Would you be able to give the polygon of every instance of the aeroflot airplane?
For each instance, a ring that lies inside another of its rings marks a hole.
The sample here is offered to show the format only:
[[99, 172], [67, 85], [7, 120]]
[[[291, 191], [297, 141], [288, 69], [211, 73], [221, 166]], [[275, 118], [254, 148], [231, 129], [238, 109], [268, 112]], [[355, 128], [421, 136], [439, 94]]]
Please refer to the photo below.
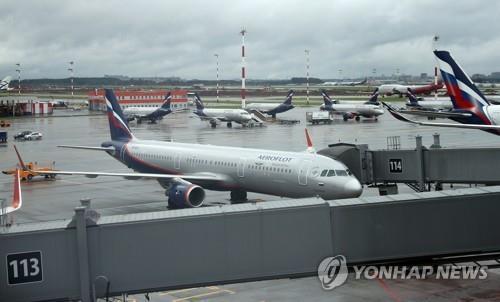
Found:
[[131, 121], [135, 119], [137, 123], [141, 123], [143, 119], [144, 120], [150, 120], [151, 123], [155, 123], [158, 120], [171, 113], [172, 112], [171, 107], [171, 103], [172, 97], [170, 91], [165, 97], [164, 101], [159, 108], [153, 108], [131, 107], [125, 108], [123, 111], [125, 117], [126, 117], [127, 121]]
[[272, 116], [272, 118], [276, 118], [276, 114], [285, 112], [294, 108], [292, 104], [292, 98], [294, 94], [294, 90], [290, 90], [287, 95], [286, 100], [282, 103], [250, 103], [246, 105], [245, 109], [250, 110], [256, 110], [261, 112]]
[[[88, 177], [107, 176], [118, 176], [130, 179], [145, 178], [156, 179], [166, 190], [169, 206], [175, 208], [201, 206], [205, 198], [205, 190], [231, 191], [231, 200], [236, 201], [246, 200], [247, 191], [286, 197], [297, 198], [319, 196], [326, 200], [357, 197], [361, 194], [362, 188], [359, 182], [341, 162], [313, 152], [292, 152], [180, 143], [137, 139], [131, 132], [112, 90], [106, 89], [105, 94], [112, 141], [102, 143], [101, 147], [71, 146], [63, 146], [72, 148], [104, 151], [137, 172], [130, 173], [80, 172], [62, 171], [44, 172], [44, 174], [83, 175]], [[310, 151], [312, 146], [307, 135]]]
[[402, 96], [407, 93], [407, 89], [411, 89], [414, 94], [428, 94], [443, 87], [442, 81], [440, 81], [436, 84], [433, 83], [425, 85], [412, 85], [390, 84], [385, 84], [378, 86], [380, 95], [389, 95], [398, 94]]
[[218, 121], [227, 122], [227, 127], [232, 127], [232, 122], [235, 122], [244, 126], [246, 126], [252, 119], [251, 114], [245, 110], [241, 109], [211, 109], [205, 108], [203, 103], [201, 99], [197, 93], [194, 94], [195, 99], [196, 109], [193, 113], [200, 117], [201, 120], [208, 120], [212, 128], [216, 127]]
[[360, 120], [360, 117], [373, 118], [377, 119], [378, 116], [384, 113], [383, 109], [377, 99], [378, 97], [378, 88], [373, 93], [369, 100], [363, 103], [351, 103], [339, 104], [338, 101], [331, 99], [325, 90], [322, 91], [322, 95], [324, 100], [324, 104], [320, 106], [320, 110], [328, 111], [334, 114], [342, 115], [345, 122], [346, 120], [354, 118], [358, 121]]
[[477, 129], [483, 130], [500, 136], [500, 105], [491, 105], [465, 72], [453, 58], [448, 51], [440, 51], [436, 50], [434, 53], [437, 59], [443, 80], [444, 81], [453, 106], [452, 110], [444, 112], [435, 113], [431, 114], [436, 117], [446, 117], [459, 123], [443, 123], [423, 122], [411, 120], [403, 116], [390, 106], [383, 103], [388, 109], [393, 116], [402, 121], [423, 125], [432, 126], [460, 128]]

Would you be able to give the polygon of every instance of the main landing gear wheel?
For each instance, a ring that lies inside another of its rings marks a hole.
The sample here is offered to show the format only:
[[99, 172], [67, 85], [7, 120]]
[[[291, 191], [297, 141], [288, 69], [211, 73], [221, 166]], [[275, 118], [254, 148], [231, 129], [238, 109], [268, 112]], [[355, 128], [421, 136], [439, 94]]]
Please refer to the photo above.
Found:
[[247, 201], [247, 192], [242, 190], [237, 190], [235, 191], [231, 191], [230, 196], [231, 203], [234, 204], [243, 202]]
[[232, 127], [232, 123], [230, 122], [228, 122], [227, 125], [228, 128], [231, 128]]
[[360, 121], [360, 117], [358, 115], [357, 117], [356, 115], [355, 120], [359, 122]]
[[212, 121], [210, 122], [211, 128], [216, 128], [216, 124], [217, 125], [215, 121]]
[[346, 121], [347, 121], [349, 117], [347, 115], [343, 115], [343, 120]]

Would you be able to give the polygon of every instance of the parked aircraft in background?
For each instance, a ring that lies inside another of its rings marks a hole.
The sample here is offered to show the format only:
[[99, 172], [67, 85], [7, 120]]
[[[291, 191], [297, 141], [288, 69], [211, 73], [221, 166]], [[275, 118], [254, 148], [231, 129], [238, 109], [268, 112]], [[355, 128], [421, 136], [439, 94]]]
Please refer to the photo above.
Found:
[[10, 91], [14, 89], [15, 88], [10, 88], [9, 85], [12, 78], [10, 77], [12, 76], [7, 76], [1, 81], [0, 82], [0, 91]]
[[11, 204], [7, 206], [8, 205], [4, 205], [0, 204], [0, 216], [8, 214], [18, 210], [22, 207], [22, 197], [20, 179], [20, 171], [18, 170], [17, 169], [14, 175], [13, 195], [12, 197]]
[[435, 91], [444, 87], [443, 83], [444, 82], [440, 81], [436, 84], [433, 83], [425, 85], [412, 85], [390, 84], [383, 84], [378, 87], [380, 95], [390, 95], [397, 94], [401, 97], [407, 93], [408, 89], [412, 90], [414, 94], [418, 95], [423, 94], [429, 94], [434, 91]]
[[226, 122], [228, 127], [232, 127], [232, 122], [235, 122], [244, 126], [245, 126], [252, 122], [253, 119], [251, 114], [245, 110], [241, 109], [233, 109], [205, 108], [205, 107], [201, 99], [197, 93], [194, 94], [196, 109], [193, 113], [197, 115], [202, 120], [208, 120], [212, 128], [215, 128], [218, 122]]
[[325, 82], [320, 85], [325, 86], [353, 86], [362, 85], [367, 83], [367, 78], [364, 79], [360, 81], [347, 81], [329, 82]]
[[378, 116], [383, 114], [384, 110], [378, 101], [378, 89], [376, 89], [368, 101], [364, 102], [352, 103], [346, 103], [344, 104], [330, 98], [330, 97], [324, 89], [322, 92], [324, 103], [319, 109], [331, 112], [333, 114], [342, 115], [344, 121], [355, 118], [354, 119], [359, 122], [360, 117], [373, 118], [377, 119]]
[[430, 126], [477, 129], [483, 130], [500, 136], [500, 105], [491, 105], [465, 72], [455, 60], [448, 51], [439, 51], [434, 51], [438, 62], [443, 80], [445, 82], [447, 91], [453, 105], [453, 109], [446, 112], [432, 112], [432, 117], [446, 117], [459, 123], [445, 123], [423, 122], [411, 120], [403, 116], [399, 113], [391, 106], [384, 104], [393, 116], [402, 121], [423, 125]]
[[127, 121], [131, 121], [135, 119], [139, 124], [144, 120], [148, 120], [152, 123], [154, 123], [172, 112], [171, 105], [172, 96], [169, 91], [165, 97], [164, 101], [161, 106], [157, 108], [149, 107], [129, 107], [123, 110], [123, 113], [127, 120]]
[[294, 108], [292, 102], [292, 98], [294, 94], [294, 90], [290, 90], [287, 95], [286, 100], [282, 103], [250, 103], [246, 105], [245, 110], [256, 110], [262, 113], [273, 116], [271, 117], [276, 119], [276, 114], [285, 112]]
[[433, 111], [442, 110], [451, 110], [453, 107], [452, 103], [449, 97], [445, 97], [431, 98], [433, 97], [427, 98], [417, 98], [413, 93], [411, 89], [408, 89], [406, 95], [408, 98], [406, 105], [409, 108], [420, 110], [429, 110]]
[[84, 175], [88, 177], [107, 176], [116, 176], [131, 179], [145, 178], [156, 179], [166, 190], [169, 206], [174, 208], [191, 207], [200, 207], [205, 199], [205, 190], [231, 191], [231, 201], [246, 201], [247, 192], [254, 192], [293, 198], [310, 197], [318, 196], [326, 200], [358, 197], [362, 191], [362, 186], [343, 163], [328, 157], [315, 153], [306, 131], [309, 152], [292, 152], [170, 142], [137, 139], [130, 130], [112, 90], [106, 89], [105, 94], [111, 137], [111, 141], [102, 143], [100, 147], [74, 146], [61, 146], [69, 148], [104, 151], [136, 172], [124, 173], [102, 172], [63, 171], [43, 172], [47, 174], [76, 175]]

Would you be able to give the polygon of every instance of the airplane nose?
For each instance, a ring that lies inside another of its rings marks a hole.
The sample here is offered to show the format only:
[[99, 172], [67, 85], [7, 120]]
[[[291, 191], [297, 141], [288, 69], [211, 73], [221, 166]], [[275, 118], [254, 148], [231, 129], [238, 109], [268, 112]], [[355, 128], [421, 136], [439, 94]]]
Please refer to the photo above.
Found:
[[361, 195], [362, 191], [362, 187], [360, 183], [357, 179], [353, 178], [347, 182], [344, 186], [345, 194], [351, 198], [359, 197]]

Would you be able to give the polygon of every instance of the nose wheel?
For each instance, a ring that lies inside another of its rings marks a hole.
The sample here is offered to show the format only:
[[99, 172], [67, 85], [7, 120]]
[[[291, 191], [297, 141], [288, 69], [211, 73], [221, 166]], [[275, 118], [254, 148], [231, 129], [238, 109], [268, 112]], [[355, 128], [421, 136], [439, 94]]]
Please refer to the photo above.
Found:
[[230, 122], [228, 122], [227, 125], [228, 128], [231, 128], [232, 127], [232, 123]]

